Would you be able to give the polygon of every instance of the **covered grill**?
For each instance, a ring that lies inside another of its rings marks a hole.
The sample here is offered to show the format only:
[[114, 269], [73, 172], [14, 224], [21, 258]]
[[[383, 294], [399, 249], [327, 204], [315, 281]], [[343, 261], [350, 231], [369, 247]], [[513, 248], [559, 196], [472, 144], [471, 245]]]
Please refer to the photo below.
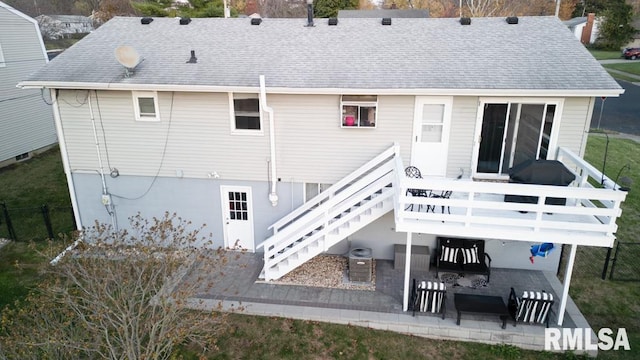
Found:
[[[535, 160], [531, 159], [509, 169], [509, 183], [533, 184], [544, 185], [567, 186], [575, 179], [575, 175], [569, 170], [560, 161], [554, 160]], [[505, 195], [504, 202], [538, 203], [538, 197], [533, 196], [511, 195]], [[567, 199], [563, 198], [547, 198], [544, 204], [551, 205], [565, 205]]]

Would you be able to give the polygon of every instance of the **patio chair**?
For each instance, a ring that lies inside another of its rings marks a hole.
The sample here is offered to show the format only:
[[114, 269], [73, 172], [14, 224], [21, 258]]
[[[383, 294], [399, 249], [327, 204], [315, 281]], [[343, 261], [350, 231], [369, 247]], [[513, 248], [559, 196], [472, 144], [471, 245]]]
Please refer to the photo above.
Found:
[[[421, 172], [417, 167], [413, 166], [408, 166], [405, 170], [405, 174], [407, 178], [422, 179]], [[414, 189], [408, 188], [406, 194], [406, 195], [410, 195], [413, 197], [430, 197], [430, 191], [423, 189]], [[414, 204], [409, 204], [405, 210], [411, 209], [412, 212]], [[422, 210], [421, 209], [422, 205], [419, 205], [418, 211]]]
[[445, 318], [446, 308], [446, 285], [442, 282], [423, 281], [417, 282], [416, 279], [413, 279], [411, 307], [412, 305], [413, 316], [415, 316], [416, 311], [426, 313], [441, 314], [443, 320]]
[[554, 302], [553, 295], [544, 291], [540, 292], [528, 291], [524, 291], [522, 297], [517, 297], [514, 289], [512, 286], [509, 297], [508, 306], [510, 314], [515, 321], [531, 324], [545, 324], [548, 329], [549, 326], [550, 312], [555, 314], [552, 308]]
[[[452, 191], [448, 190], [444, 191], [443, 191], [439, 194], [435, 194], [431, 191], [430, 197], [434, 198], [449, 199], [452, 194]], [[431, 211], [435, 212], [435, 205], [427, 205], [427, 212]], [[448, 212], [448, 214], [452, 214], [450, 212], [450, 206], [446, 205], [442, 205], [442, 213], [444, 213], [445, 206]]]

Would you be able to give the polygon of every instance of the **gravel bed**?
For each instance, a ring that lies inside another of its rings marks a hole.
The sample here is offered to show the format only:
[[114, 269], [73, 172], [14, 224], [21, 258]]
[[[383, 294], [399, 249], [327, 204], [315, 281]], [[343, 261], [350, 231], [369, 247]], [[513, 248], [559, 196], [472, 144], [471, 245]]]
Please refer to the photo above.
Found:
[[350, 282], [348, 276], [348, 260], [345, 256], [331, 255], [319, 255], [309, 261], [273, 283], [280, 284], [298, 285], [307, 286], [359, 290], [366, 290], [375, 291], [375, 260], [373, 260], [373, 269], [372, 280], [370, 283], [356, 282]]

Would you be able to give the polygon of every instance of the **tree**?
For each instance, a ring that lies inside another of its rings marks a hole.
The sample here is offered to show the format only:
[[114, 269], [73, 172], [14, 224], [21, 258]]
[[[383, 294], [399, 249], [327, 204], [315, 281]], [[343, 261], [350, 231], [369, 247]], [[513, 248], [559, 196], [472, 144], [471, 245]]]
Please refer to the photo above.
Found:
[[[133, 7], [145, 16], [162, 17], [174, 17], [178, 16], [183, 17], [201, 18], [210, 17], [224, 17], [224, 5], [223, 0], [188, 0], [188, 3], [180, 3], [174, 4], [173, 0], [145, 0], [144, 2], [132, 3]], [[233, 16], [237, 14], [236, 8], [231, 8]]]
[[353, 10], [354, 9], [358, 9], [359, 0], [314, 0], [314, 9], [315, 17], [322, 18], [337, 17], [338, 11], [345, 9]]
[[632, 11], [632, 7], [623, 0], [608, 0], [606, 9], [602, 13], [604, 20], [599, 29], [599, 36], [597, 40], [597, 46], [611, 50], [618, 50], [632, 39], [637, 29], [630, 25], [633, 16]]
[[132, 6], [132, 2], [128, 0], [101, 0], [100, 5], [98, 11], [93, 13], [94, 19], [99, 22], [103, 23], [107, 21], [116, 16], [137, 16], [138, 14], [137, 10]]
[[[110, 226], [98, 224], [82, 233], [81, 246], [70, 252], [55, 264], [46, 268], [46, 279], [25, 301], [3, 311], [0, 327], [0, 358], [19, 359], [70, 359], [74, 358], [133, 359], [168, 359], [174, 346], [187, 342], [200, 344], [205, 349], [215, 347], [215, 336], [226, 327], [226, 314], [218, 312], [197, 312], [186, 308], [186, 301], [198, 291], [206, 291], [206, 287], [223, 275], [221, 265], [227, 261], [224, 251], [203, 250], [194, 246], [206, 244], [206, 239], [197, 237], [200, 229], [191, 230], [191, 224], [175, 215], [165, 215], [147, 222], [139, 215], [130, 219], [132, 232], [123, 231], [113, 232]], [[193, 264], [199, 265], [193, 281], [182, 280]]]
[[261, 0], [257, 2], [258, 11], [264, 18], [301, 18], [306, 17], [307, 11], [307, 7], [306, 0]]
[[51, 17], [45, 15], [41, 15], [35, 18], [38, 23], [42, 37], [47, 40], [55, 40], [63, 37], [64, 31], [64, 25], [60, 21], [52, 19]]

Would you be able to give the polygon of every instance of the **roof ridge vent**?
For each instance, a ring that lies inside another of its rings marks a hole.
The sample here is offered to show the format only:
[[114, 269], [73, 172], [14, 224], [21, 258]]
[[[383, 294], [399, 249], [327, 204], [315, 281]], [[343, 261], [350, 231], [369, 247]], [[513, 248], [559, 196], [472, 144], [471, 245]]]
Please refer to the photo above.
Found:
[[179, 24], [182, 25], [187, 25], [192, 21], [190, 17], [181, 17], [179, 21]]
[[141, 24], [146, 25], [150, 24], [154, 19], [150, 17], [143, 17], [141, 20]]
[[506, 22], [509, 24], [518, 24], [519, 19], [518, 18], [517, 16], [506, 17]]
[[328, 21], [328, 25], [331, 26], [336, 26], [338, 23], [338, 18], [329, 18]]
[[470, 25], [471, 23], [471, 18], [469, 17], [461, 17], [460, 20], [461, 25]]
[[260, 25], [262, 21], [262, 19], [260, 18], [252, 18], [250, 22], [252, 26], [253, 25]]
[[390, 19], [392, 18], [382, 18], [382, 25], [391, 25], [392, 20]]

